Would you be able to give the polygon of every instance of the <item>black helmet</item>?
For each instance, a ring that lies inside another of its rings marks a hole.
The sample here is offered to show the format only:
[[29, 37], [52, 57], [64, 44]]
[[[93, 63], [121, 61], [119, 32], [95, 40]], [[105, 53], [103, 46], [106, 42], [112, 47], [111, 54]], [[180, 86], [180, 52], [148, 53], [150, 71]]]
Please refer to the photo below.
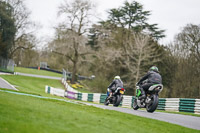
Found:
[[152, 66], [149, 70], [150, 71], [159, 72], [158, 68], [156, 66]]

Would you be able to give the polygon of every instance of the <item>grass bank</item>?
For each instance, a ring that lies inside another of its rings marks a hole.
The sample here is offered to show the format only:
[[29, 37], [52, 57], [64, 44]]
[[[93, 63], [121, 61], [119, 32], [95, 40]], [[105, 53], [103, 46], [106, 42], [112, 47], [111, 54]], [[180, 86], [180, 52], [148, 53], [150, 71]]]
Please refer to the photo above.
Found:
[[0, 92], [0, 132], [5, 133], [20, 133], [24, 132], [33, 133], [57, 133], [61, 132], [72, 133], [70, 132], [79, 133], [96, 133], [111, 132], [120, 133], [124, 132], [129, 133], [143, 133], [141, 132], [150, 133], [161, 133], [189, 133], [187, 132], [194, 133], [200, 132], [199, 131], [168, 123], [136, 116], [119, 112], [101, 109], [90, 106], [69, 103], [53, 100], [38, 99], [33, 97], [11, 94], [4, 92]]
[[19, 91], [23, 91], [24, 92], [37, 94], [45, 96], [49, 96], [49, 94], [46, 94], [45, 91], [45, 86], [47, 85], [52, 87], [64, 89], [64, 87], [61, 82], [62, 81], [50, 79], [39, 78], [31, 77], [16, 75], [0, 75], [0, 77], [4, 78], [6, 80], [11, 84], [15, 86]]

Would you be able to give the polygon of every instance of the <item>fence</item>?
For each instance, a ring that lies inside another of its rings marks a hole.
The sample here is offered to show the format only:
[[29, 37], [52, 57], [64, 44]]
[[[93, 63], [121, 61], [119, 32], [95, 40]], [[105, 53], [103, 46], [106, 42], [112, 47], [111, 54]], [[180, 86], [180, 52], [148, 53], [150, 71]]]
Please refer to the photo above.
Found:
[[66, 91], [62, 89], [55, 88], [48, 86], [45, 87], [45, 92], [50, 94], [62, 97], [66, 97], [72, 99], [77, 99], [78, 97], [78, 93], [70, 91]]
[[63, 74], [62, 78], [64, 78], [65, 82], [67, 80], [71, 80], [72, 76], [73, 75], [69, 72], [68, 72], [64, 69], [63, 68], [62, 74]]
[[[189, 112], [193, 113], [200, 114], [200, 99], [191, 99], [173, 98], [161, 98], [160, 97], [159, 102], [157, 109], [160, 110], [170, 111], [181, 112]], [[74, 99], [78, 100], [91, 102], [98, 103], [104, 103], [105, 100], [107, 95], [106, 94], [94, 93], [82, 93], [74, 90], [70, 90], [64, 91], [66, 90], [57, 89], [52, 87], [46, 86], [45, 92], [53, 95], [70, 98], [70, 99]], [[130, 108], [132, 108], [134, 99], [136, 97], [132, 96], [128, 96], [124, 95], [123, 100], [120, 104], [120, 106]]]
[[[72, 78], [72, 73], [71, 72], [67, 72], [64, 68], [62, 71], [63, 76], [61, 77], [64, 78], [66, 80], [71, 80]], [[85, 79], [91, 80], [95, 78], [95, 76], [93, 75], [90, 77], [86, 76], [76, 75], [78, 80], [87, 80]]]
[[169, 111], [184, 112], [189, 112], [193, 113], [200, 114], [200, 99], [196, 99], [182, 98], [160, 98], [159, 101], [158, 109], [161, 110]]
[[1, 57], [0, 58], [0, 71], [9, 72], [14, 72], [14, 61], [10, 59], [5, 59]]

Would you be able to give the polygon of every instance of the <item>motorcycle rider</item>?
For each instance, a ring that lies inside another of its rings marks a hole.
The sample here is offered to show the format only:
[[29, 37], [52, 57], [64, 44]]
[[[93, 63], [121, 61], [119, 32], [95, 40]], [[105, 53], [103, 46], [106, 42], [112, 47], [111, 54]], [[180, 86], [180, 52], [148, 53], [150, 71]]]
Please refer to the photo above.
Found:
[[112, 93], [115, 92], [115, 91], [118, 87], [123, 88], [123, 83], [120, 78], [120, 76], [115, 76], [113, 81], [112, 82], [108, 87], [107, 92], [107, 97], [112, 96]]
[[143, 76], [140, 80], [136, 85], [140, 87], [141, 93], [141, 95], [138, 99], [140, 100], [145, 98], [146, 97], [145, 92], [146, 91], [150, 88], [149, 87], [155, 84], [162, 84], [162, 78], [160, 74], [159, 75], [159, 71], [157, 67], [156, 66], [152, 66], [149, 70], [147, 74]]

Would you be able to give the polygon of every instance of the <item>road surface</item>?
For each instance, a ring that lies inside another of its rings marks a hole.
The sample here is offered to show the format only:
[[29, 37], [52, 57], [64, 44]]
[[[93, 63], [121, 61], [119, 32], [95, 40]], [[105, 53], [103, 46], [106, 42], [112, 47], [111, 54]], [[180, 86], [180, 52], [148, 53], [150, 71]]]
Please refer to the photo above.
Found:
[[7, 81], [0, 77], [0, 88], [10, 89], [15, 90], [17, 90], [14, 86], [8, 83]]
[[61, 80], [61, 77], [59, 77], [47, 76], [41, 75], [29, 74], [17, 72], [14, 74], [19, 75], [25, 76], [34, 77], [43, 78], [50, 79]]
[[179, 125], [190, 128], [200, 130], [200, 117], [191, 116], [187, 115], [176, 114], [168, 113], [159, 112], [149, 113], [147, 111], [143, 110], [135, 110], [128, 108], [117, 107], [101, 105], [99, 104], [87, 103], [83, 103], [92, 106], [93, 106], [104, 109], [113, 110], [121, 112], [126, 113], [143, 117], [154, 119], [171, 123]]

